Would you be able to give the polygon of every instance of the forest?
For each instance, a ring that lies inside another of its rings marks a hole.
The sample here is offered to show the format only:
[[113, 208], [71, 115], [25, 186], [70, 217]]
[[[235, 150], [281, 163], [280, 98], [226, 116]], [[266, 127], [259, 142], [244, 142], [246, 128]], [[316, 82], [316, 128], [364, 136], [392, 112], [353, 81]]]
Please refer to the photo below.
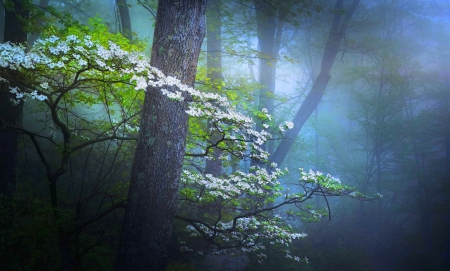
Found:
[[148, 271], [427, 271], [450, 270], [450, 2], [445, 0], [0, 0], [0, 271], [82, 271], [87, 270]]

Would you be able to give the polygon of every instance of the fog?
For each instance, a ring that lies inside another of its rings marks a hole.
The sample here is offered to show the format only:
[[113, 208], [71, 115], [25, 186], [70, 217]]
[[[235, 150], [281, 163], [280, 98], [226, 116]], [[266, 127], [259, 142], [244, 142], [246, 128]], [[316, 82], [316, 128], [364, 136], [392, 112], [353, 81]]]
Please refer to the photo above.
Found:
[[[226, 179], [235, 173], [250, 174], [254, 165], [271, 171], [278, 167], [287, 173], [279, 177], [280, 189], [270, 183], [268, 195], [282, 194], [269, 203], [248, 192], [235, 197], [238, 204], [228, 206], [220, 196], [197, 209], [200, 199], [208, 197], [194, 184], [180, 183], [178, 214], [206, 220], [216, 231], [219, 224], [231, 222], [238, 209], [253, 199], [252, 208], [282, 205], [259, 218], [279, 217], [282, 225], [308, 237], [293, 240], [287, 247], [265, 241], [264, 255], [232, 247], [231, 254], [218, 252], [227, 242], [212, 243], [217, 234], [200, 238], [185, 229], [198, 223], [176, 218], [168, 251], [168, 270], [280, 270], [362, 270], [450, 270], [450, 2], [443, 0], [362, 0], [351, 12], [353, 1], [280, 1], [213, 0], [209, 3], [206, 13], [207, 34], [203, 42], [197, 67], [195, 89], [225, 95], [236, 110], [255, 119], [254, 130], [271, 132], [273, 137], [260, 146], [270, 154], [266, 163], [250, 159], [254, 149], [232, 151], [239, 143], [230, 143], [213, 133], [213, 120], [190, 120], [183, 170]], [[78, 88], [95, 98], [91, 103], [85, 96], [66, 96], [56, 110], [70, 129], [72, 148], [88, 141], [113, 135], [109, 141], [103, 140], [76, 150], [64, 159], [64, 130], [54, 126], [51, 110], [29, 98], [24, 104], [18, 159], [17, 195], [11, 200], [2, 196], [0, 219], [0, 270], [112, 270], [121, 236], [124, 205], [117, 204], [121, 200], [126, 201], [144, 93], [132, 94], [133, 87], [104, 79], [106, 87], [100, 83]], [[114, 1], [49, 1], [48, 5], [61, 14], [70, 14], [73, 24], [89, 25], [89, 18], [101, 19], [111, 33], [123, 32], [120, 14]], [[147, 56], [151, 54], [157, 2], [128, 0], [134, 44]], [[302, 185], [300, 169], [329, 174], [347, 187], [338, 193], [321, 193], [312, 183]], [[75, 263], [72, 269], [61, 269], [61, 228], [65, 228], [70, 251]], [[54, 19], [45, 21], [48, 12], [38, 19], [42, 38], [52, 33], [51, 27], [64, 29], [64, 21]], [[64, 163], [64, 170], [54, 190], [48, 188], [49, 168], [57, 168]], [[309, 195], [306, 202], [284, 205], [290, 193]], [[266, 110], [272, 117], [268, 120], [256, 118]], [[44, 167], [41, 152], [48, 156], [49, 167]], [[53, 193], [58, 193], [59, 207], [53, 206]], [[188, 206], [191, 194], [199, 191], [199, 196]], [[114, 204], [120, 206], [103, 215], [103, 211]], [[199, 155], [209, 146], [213, 151], [203, 157]], [[293, 123], [294, 129], [284, 129], [285, 121]], [[234, 136], [240, 133], [236, 130], [222, 128]], [[62, 77], [54, 80], [55, 85], [66, 83]], [[121, 90], [121, 94], [109, 96], [108, 92]]]

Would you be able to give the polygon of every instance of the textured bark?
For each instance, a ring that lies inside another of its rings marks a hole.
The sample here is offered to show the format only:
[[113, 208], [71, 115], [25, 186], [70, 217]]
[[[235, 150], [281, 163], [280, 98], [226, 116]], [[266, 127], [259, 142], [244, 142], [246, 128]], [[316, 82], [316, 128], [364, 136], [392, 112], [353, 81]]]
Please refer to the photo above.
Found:
[[[185, 150], [188, 117], [186, 113], [186, 106], [184, 102], [172, 101], [162, 95], [159, 89], [148, 89], [146, 92], [138, 142], [131, 174], [131, 179], [126, 210], [124, 218], [122, 236], [115, 269], [116, 271], [151, 270], [158, 271], [164, 269], [168, 261], [167, 249], [172, 230], [173, 221], [177, 200], [177, 191]], [[185, 84], [193, 86], [195, 78], [198, 56], [205, 32], [205, 18], [206, 0], [160, 0], [158, 7], [151, 61], [151, 65], [158, 68], [167, 75], [175, 76]]]
[[116, 0], [116, 4], [119, 11], [120, 21], [120, 30], [123, 36], [130, 40], [131, 41], [132, 40], [132, 36], [131, 23], [128, 5], [127, 4], [127, 0]]
[[[9, 92], [8, 85], [4, 83], [0, 83], [0, 162], [0, 194], [13, 195], [16, 190], [17, 168], [18, 140], [19, 133], [15, 130], [4, 127], [6, 124], [20, 127], [22, 122], [22, 103], [16, 107], [11, 103], [10, 99], [15, 97]], [[5, 18], [4, 41], [8, 41], [14, 43], [22, 43], [26, 41], [27, 33], [24, 31], [20, 20], [28, 17], [28, 12], [23, 8], [22, 1], [18, 0], [14, 0], [14, 10], [5, 9]], [[11, 86], [15, 84], [15, 82], [10, 82]]]
[[360, 1], [358, 0], [353, 0], [351, 5], [346, 11], [345, 16], [339, 11], [343, 9], [343, 0], [336, 0], [335, 11], [334, 18], [324, 50], [320, 72], [315, 81], [310, 91], [294, 117], [293, 121], [294, 125], [294, 128], [289, 130], [288, 131], [273, 155], [270, 158], [270, 162], [274, 162], [281, 165], [299, 132], [304, 124], [308, 119], [319, 103], [326, 89], [326, 87], [331, 77], [330, 72], [341, 43], [346, 31], [348, 24]]
[[[213, 87], [220, 85], [223, 80], [222, 67], [222, 59], [221, 52], [222, 48], [221, 37], [221, 29], [220, 6], [220, 0], [210, 0], [208, 4], [207, 15], [207, 76], [211, 80]], [[219, 176], [222, 172], [222, 163], [219, 158], [223, 152], [220, 149], [213, 147], [213, 160], [206, 160], [205, 167], [205, 173], [215, 176]], [[221, 133], [216, 132], [211, 135], [210, 140], [214, 143], [218, 142], [222, 137]]]

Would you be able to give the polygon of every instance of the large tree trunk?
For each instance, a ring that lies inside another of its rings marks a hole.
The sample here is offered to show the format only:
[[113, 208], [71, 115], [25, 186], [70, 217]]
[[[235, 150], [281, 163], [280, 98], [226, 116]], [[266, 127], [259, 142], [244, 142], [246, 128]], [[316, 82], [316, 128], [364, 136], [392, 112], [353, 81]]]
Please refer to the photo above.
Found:
[[[121, 242], [117, 256], [116, 271], [151, 270], [156, 271], [163, 270], [168, 262], [167, 247], [171, 235], [174, 215], [177, 202], [177, 191], [185, 150], [185, 143], [188, 119], [185, 103], [171, 100], [164, 96], [158, 88], [150, 88], [146, 92], [138, 142], [131, 174], [131, 178], [127, 206], [125, 213]], [[198, 56], [205, 32], [205, 18], [206, 0], [160, 0], [158, 7], [151, 61], [151, 65], [158, 68], [167, 75], [178, 77], [181, 82], [190, 86], [194, 85]]]
[[[224, 80], [222, 72], [222, 62], [221, 49], [222, 51], [221, 34], [220, 0], [210, 0], [208, 4], [207, 15], [207, 76], [210, 78], [212, 87], [217, 88]], [[223, 152], [214, 146], [213, 151], [213, 159], [211, 160], [207, 159], [205, 163], [205, 173], [215, 176], [219, 176], [222, 172], [222, 161], [219, 159]], [[215, 131], [211, 136], [210, 140], [214, 143], [218, 142], [223, 137], [219, 132]]]
[[360, 1], [358, 0], [354, 0], [350, 6], [346, 11], [344, 16], [341, 11], [344, 7], [343, 4], [343, 0], [336, 0], [334, 19], [327, 40], [324, 50], [320, 72], [307, 96], [297, 112], [293, 120], [294, 128], [289, 130], [288, 131], [273, 155], [270, 158], [270, 163], [274, 162], [279, 165], [281, 165], [299, 132], [304, 124], [308, 119], [319, 103], [326, 89], [328, 83], [331, 77], [330, 72], [341, 43], [341, 41], [345, 34], [348, 24]]
[[[4, 124], [21, 127], [22, 120], [23, 102], [15, 107], [9, 99], [16, 98], [9, 91], [7, 84], [0, 82], [0, 162], [0, 194], [11, 196], [16, 192], [17, 166], [18, 142], [19, 133], [15, 130], [6, 128]], [[20, 21], [28, 17], [28, 12], [24, 7], [21, 0], [13, 0], [14, 9], [5, 9], [5, 21], [4, 36], [3, 41], [15, 43], [22, 43], [26, 41], [27, 33], [23, 30], [23, 26]], [[16, 82], [10, 82], [13, 87]]]

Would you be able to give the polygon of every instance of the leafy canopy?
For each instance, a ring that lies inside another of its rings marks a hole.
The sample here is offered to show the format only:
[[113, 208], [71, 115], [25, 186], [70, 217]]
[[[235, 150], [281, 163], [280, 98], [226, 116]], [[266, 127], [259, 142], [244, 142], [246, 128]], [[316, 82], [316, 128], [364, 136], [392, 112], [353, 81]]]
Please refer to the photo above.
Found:
[[[195, 148], [191, 145], [186, 156], [210, 159], [212, 145], [223, 150], [222, 158], [227, 159], [232, 155], [242, 159], [246, 157], [263, 163], [268, 161], [268, 153], [260, 147], [270, 138], [272, 133], [280, 133], [293, 127], [293, 123], [287, 122], [271, 130], [267, 123], [261, 131], [254, 130], [255, 121], [237, 110], [227, 97], [212, 93], [202, 92], [182, 84], [174, 77], [166, 76], [159, 70], [149, 65], [150, 61], [141, 51], [142, 44], [131, 44], [119, 34], [110, 34], [98, 21], [92, 20], [93, 28], [71, 27], [63, 31], [49, 31], [47, 38], [37, 41], [28, 53], [23, 45], [5, 43], [0, 45], [0, 80], [6, 83], [15, 97], [11, 102], [18, 104], [29, 98], [41, 101], [40, 108], [49, 113], [45, 122], [51, 122], [55, 130], [46, 135], [41, 130], [32, 133], [51, 140], [57, 136], [57, 131], [63, 133], [64, 143], [61, 147], [66, 155], [87, 145], [102, 141], [132, 138], [138, 129], [138, 119], [144, 91], [161, 91], [167, 98], [179, 103], [186, 103], [189, 118], [200, 120], [191, 124], [210, 123], [210, 130], [191, 129], [191, 142], [196, 142]], [[182, 241], [185, 250], [190, 250], [189, 242], [201, 236], [209, 246], [198, 253], [239, 252], [261, 251], [269, 247], [287, 247], [294, 239], [305, 237], [305, 233], [297, 233], [283, 221], [293, 215], [299, 215], [306, 221], [317, 221], [330, 210], [314, 210], [309, 206], [300, 205], [314, 195], [331, 196], [348, 196], [363, 200], [374, 199], [355, 192], [353, 188], [342, 185], [339, 180], [317, 172], [306, 173], [301, 168], [298, 184], [303, 191], [299, 193], [291, 193], [280, 184], [279, 177], [287, 173], [273, 166], [270, 171], [254, 166], [249, 174], [239, 171], [219, 177], [204, 174], [195, 170], [185, 170], [181, 177], [180, 200], [180, 210], [176, 217], [187, 224], [185, 229], [192, 237]], [[84, 117], [78, 112], [80, 108], [90, 109], [100, 106], [107, 117]], [[273, 212], [285, 205], [296, 205], [299, 212], [278, 212], [274, 217]], [[264, 110], [255, 115], [263, 122], [270, 121], [271, 116]], [[222, 135], [221, 144], [209, 141], [213, 132]], [[211, 211], [201, 216], [194, 210], [207, 209]], [[300, 261], [300, 257], [291, 255], [286, 249], [286, 257]], [[73, 136], [79, 137], [76, 144], [68, 139]], [[260, 252], [258, 257], [262, 260], [266, 255]]]

